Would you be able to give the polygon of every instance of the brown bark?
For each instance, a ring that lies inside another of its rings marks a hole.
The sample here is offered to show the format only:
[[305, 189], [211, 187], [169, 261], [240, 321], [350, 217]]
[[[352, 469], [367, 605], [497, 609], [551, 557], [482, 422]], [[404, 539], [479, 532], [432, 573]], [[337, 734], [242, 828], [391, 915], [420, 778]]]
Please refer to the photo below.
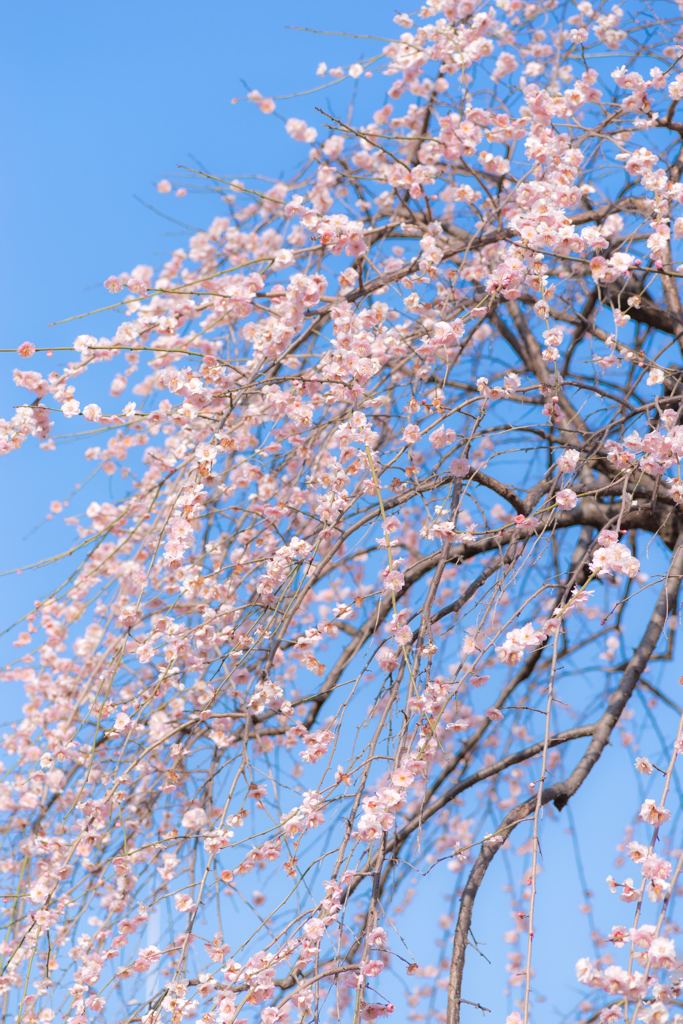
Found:
[[[590, 744], [574, 770], [565, 780], [547, 788], [543, 793], [542, 804], [552, 801], [560, 811], [584, 782], [609, 742], [611, 734], [653, 653], [671, 610], [675, 605], [683, 572], [683, 536], [681, 534], [664, 583], [645, 631], [621, 678], [619, 685], [612, 693], [605, 711], [595, 726]], [[466, 952], [475, 900], [489, 866], [497, 851], [518, 824], [533, 813], [536, 800], [535, 795], [515, 807], [507, 814], [497, 832], [502, 841], [495, 843], [484, 843], [469, 876], [463, 892], [454, 939], [448, 989], [447, 1024], [459, 1024], [461, 995]]]

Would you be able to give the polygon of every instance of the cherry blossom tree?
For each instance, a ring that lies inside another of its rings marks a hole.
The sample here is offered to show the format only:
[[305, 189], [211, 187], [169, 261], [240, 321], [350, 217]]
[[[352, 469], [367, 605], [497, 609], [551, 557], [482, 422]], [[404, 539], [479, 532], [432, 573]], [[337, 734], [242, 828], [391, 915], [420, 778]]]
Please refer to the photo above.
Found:
[[[68, 518], [80, 567], [12, 627], [16, 656], [1, 678], [26, 690], [23, 718], [3, 736], [0, 986], [5, 1014], [20, 1022], [275, 1022], [480, 1019], [488, 994], [468, 986], [474, 908], [491, 899], [489, 867], [516, 850], [508, 969], [509, 1023], [542, 1019], [533, 964], [540, 901], [553, 899], [539, 881], [545, 830], [567, 817], [579, 789], [605, 801], [622, 783], [624, 745], [644, 796], [626, 816], [620, 862], [595, 828], [589, 843], [614, 895], [612, 931], [596, 929], [577, 971], [581, 1020], [665, 1022], [675, 1015], [682, 992], [672, 914], [682, 866], [676, 759], [683, 751], [679, 697], [670, 684], [683, 564], [683, 307], [678, 282], [683, 275], [683, 144], [680, 12], [676, 4], [430, 0], [416, 14], [398, 14], [374, 52], [347, 67], [317, 69], [334, 107], [337, 86], [388, 90], [370, 121], [315, 110], [308, 96], [284, 128], [302, 147], [302, 163], [293, 179], [250, 184], [187, 168], [158, 183], [160, 194], [212, 191], [218, 216], [162, 264], [110, 275], [105, 285], [122, 321], [110, 339], [81, 332], [66, 357], [26, 341], [18, 347], [17, 411], [1, 424], [1, 453], [55, 447], [53, 424], [89, 436], [86, 458], [116, 490]], [[254, 122], [271, 128], [280, 99], [252, 91]], [[422, 932], [441, 938], [437, 953], [402, 924], [419, 899]], [[437, 874], [450, 901], [425, 899]], [[110, 363], [110, 395], [99, 393]]]

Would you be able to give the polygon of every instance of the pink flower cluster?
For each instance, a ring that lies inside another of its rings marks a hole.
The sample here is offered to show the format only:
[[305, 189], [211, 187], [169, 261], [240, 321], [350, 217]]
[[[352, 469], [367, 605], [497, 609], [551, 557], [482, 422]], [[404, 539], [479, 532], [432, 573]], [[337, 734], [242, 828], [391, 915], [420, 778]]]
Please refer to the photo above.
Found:
[[635, 578], [640, 571], [640, 562], [624, 544], [618, 542], [618, 534], [615, 530], [603, 529], [598, 536], [598, 546], [592, 557], [590, 564], [591, 571], [600, 577], [610, 574], [616, 574], [620, 573], [631, 579]]

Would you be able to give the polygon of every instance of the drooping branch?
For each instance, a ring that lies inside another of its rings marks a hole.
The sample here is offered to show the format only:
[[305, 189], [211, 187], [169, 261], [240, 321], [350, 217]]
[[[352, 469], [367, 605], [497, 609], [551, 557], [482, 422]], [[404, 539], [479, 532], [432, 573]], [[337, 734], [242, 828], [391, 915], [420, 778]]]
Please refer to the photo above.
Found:
[[[645, 631], [622, 676], [619, 685], [611, 694], [605, 711], [592, 728], [591, 742], [575, 768], [566, 779], [544, 790], [542, 800], [544, 805], [552, 801], [560, 811], [585, 781], [606, 747], [614, 728], [636, 687], [641, 675], [652, 655], [676, 600], [683, 576], [683, 534], [679, 539], [663, 585]], [[453, 943], [448, 991], [447, 1024], [460, 1024], [460, 1005], [465, 958], [475, 901], [489, 866], [499, 848], [509, 837], [514, 828], [532, 814], [536, 801], [535, 796], [520, 803], [507, 814], [494, 834], [494, 839], [484, 843], [469, 875], [462, 894]]]

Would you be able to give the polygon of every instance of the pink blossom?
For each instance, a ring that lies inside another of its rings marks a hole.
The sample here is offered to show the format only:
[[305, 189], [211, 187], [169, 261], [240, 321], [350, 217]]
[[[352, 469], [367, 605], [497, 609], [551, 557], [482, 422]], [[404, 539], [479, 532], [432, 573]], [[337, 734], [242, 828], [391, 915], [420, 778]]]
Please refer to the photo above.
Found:
[[557, 458], [557, 467], [560, 472], [565, 473], [573, 473], [575, 470], [579, 460], [580, 454], [576, 449], [565, 449], [563, 453]]
[[80, 410], [80, 403], [76, 400], [71, 398], [61, 404], [61, 410], [65, 417], [70, 418], [78, 414]]
[[590, 569], [599, 576], [603, 576], [609, 573], [622, 573], [630, 578], [634, 578], [640, 570], [640, 561], [634, 557], [626, 546], [620, 543], [611, 543], [606, 546], [599, 547], [595, 552], [590, 564]]
[[626, 849], [628, 857], [634, 861], [634, 863], [641, 863], [647, 855], [648, 851], [647, 847], [642, 844], [633, 841], [628, 844]]
[[643, 1009], [639, 1015], [640, 1019], [646, 1024], [665, 1024], [669, 1019], [669, 1011], [667, 1006], [661, 1001], [653, 1001], [647, 1008]]
[[404, 646], [404, 645], [412, 642], [413, 636], [413, 630], [409, 625], [399, 626], [394, 635], [395, 641], [400, 646]]
[[202, 828], [207, 824], [208, 820], [206, 813], [202, 807], [194, 807], [186, 811], [182, 819], [181, 823], [184, 828], [190, 831], [197, 831]]
[[305, 922], [303, 929], [306, 937], [312, 941], [320, 941], [325, 932], [325, 922], [320, 918], [312, 918]]
[[191, 913], [195, 910], [197, 905], [193, 901], [191, 895], [187, 893], [177, 893], [174, 897], [175, 908], [180, 912], [185, 913]]
[[384, 968], [384, 963], [380, 960], [368, 960], [361, 972], [368, 977], [376, 977], [381, 973]]
[[366, 1003], [363, 1007], [360, 1014], [362, 1019], [372, 1021], [391, 1014], [394, 1012], [394, 1005], [390, 1003], [385, 1004], [373, 1003]]
[[369, 813], [364, 813], [358, 821], [357, 831], [360, 839], [365, 842], [373, 842], [380, 837], [383, 830], [380, 820], [375, 814]]
[[280, 1024], [286, 1022], [289, 1015], [287, 1006], [282, 1007], [268, 1006], [261, 1009], [261, 1024]]
[[98, 404], [90, 403], [83, 408], [83, 416], [87, 421], [96, 422], [100, 420], [102, 413], [101, 409]]
[[405, 578], [404, 574], [397, 570], [385, 570], [383, 574], [383, 585], [386, 590], [397, 592], [401, 590], [405, 583]]
[[385, 672], [389, 672], [395, 670], [398, 666], [400, 662], [399, 656], [395, 651], [388, 647], [385, 646], [380, 648], [376, 655], [376, 659], [381, 669]]
[[621, 891], [619, 897], [622, 902], [635, 902], [641, 897], [641, 890], [635, 886], [632, 878], [626, 878], [622, 884]]
[[408, 424], [405, 428], [402, 435], [402, 440], [407, 444], [411, 445], [420, 440], [421, 434], [420, 428], [415, 424]]
[[548, 638], [544, 630], [535, 630], [532, 623], [527, 623], [522, 627], [516, 628], [507, 633], [505, 643], [495, 648], [499, 660], [509, 665], [517, 664], [521, 659], [525, 650], [535, 647]]
[[667, 809], [657, 805], [653, 799], [646, 799], [643, 803], [640, 809], [639, 815], [646, 823], [656, 826], [663, 824], [671, 818], [671, 812]]
[[452, 460], [449, 467], [454, 476], [458, 477], [462, 477], [466, 476], [470, 468], [470, 464], [466, 458], [459, 457]]
[[104, 281], [104, 287], [111, 293], [117, 293], [123, 290], [124, 282], [117, 276], [111, 275]]
[[566, 488], [556, 493], [556, 502], [559, 507], [565, 510], [573, 509], [576, 505], [578, 501], [578, 496], [572, 489]]
[[400, 788], [407, 788], [414, 782], [414, 774], [405, 768], [400, 768], [393, 772], [391, 777], [393, 785], [397, 786]]
[[643, 860], [641, 866], [641, 871], [644, 877], [652, 879], [662, 879], [666, 880], [671, 874], [672, 866], [670, 862], [654, 854], [648, 854]]
[[311, 143], [314, 142], [317, 136], [317, 129], [307, 126], [306, 122], [300, 119], [291, 116], [287, 121], [285, 126], [288, 134], [296, 141]]
[[658, 970], [662, 969], [669, 970], [674, 970], [678, 964], [678, 960], [673, 939], [662, 936], [658, 936], [652, 939], [649, 948], [649, 953], [651, 962], [653, 969]]
[[608, 940], [614, 943], [615, 947], [622, 947], [627, 939], [629, 939], [629, 928], [622, 926], [614, 926], [611, 930], [608, 936]]
[[429, 441], [433, 448], [439, 450], [447, 445], [453, 444], [456, 437], [455, 431], [453, 429], [440, 426], [429, 435]]
[[262, 113], [266, 114], [270, 114], [276, 109], [276, 105], [273, 99], [264, 97], [261, 94], [258, 90], [251, 90], [247, 95], [248, 99], [256, 103]]

